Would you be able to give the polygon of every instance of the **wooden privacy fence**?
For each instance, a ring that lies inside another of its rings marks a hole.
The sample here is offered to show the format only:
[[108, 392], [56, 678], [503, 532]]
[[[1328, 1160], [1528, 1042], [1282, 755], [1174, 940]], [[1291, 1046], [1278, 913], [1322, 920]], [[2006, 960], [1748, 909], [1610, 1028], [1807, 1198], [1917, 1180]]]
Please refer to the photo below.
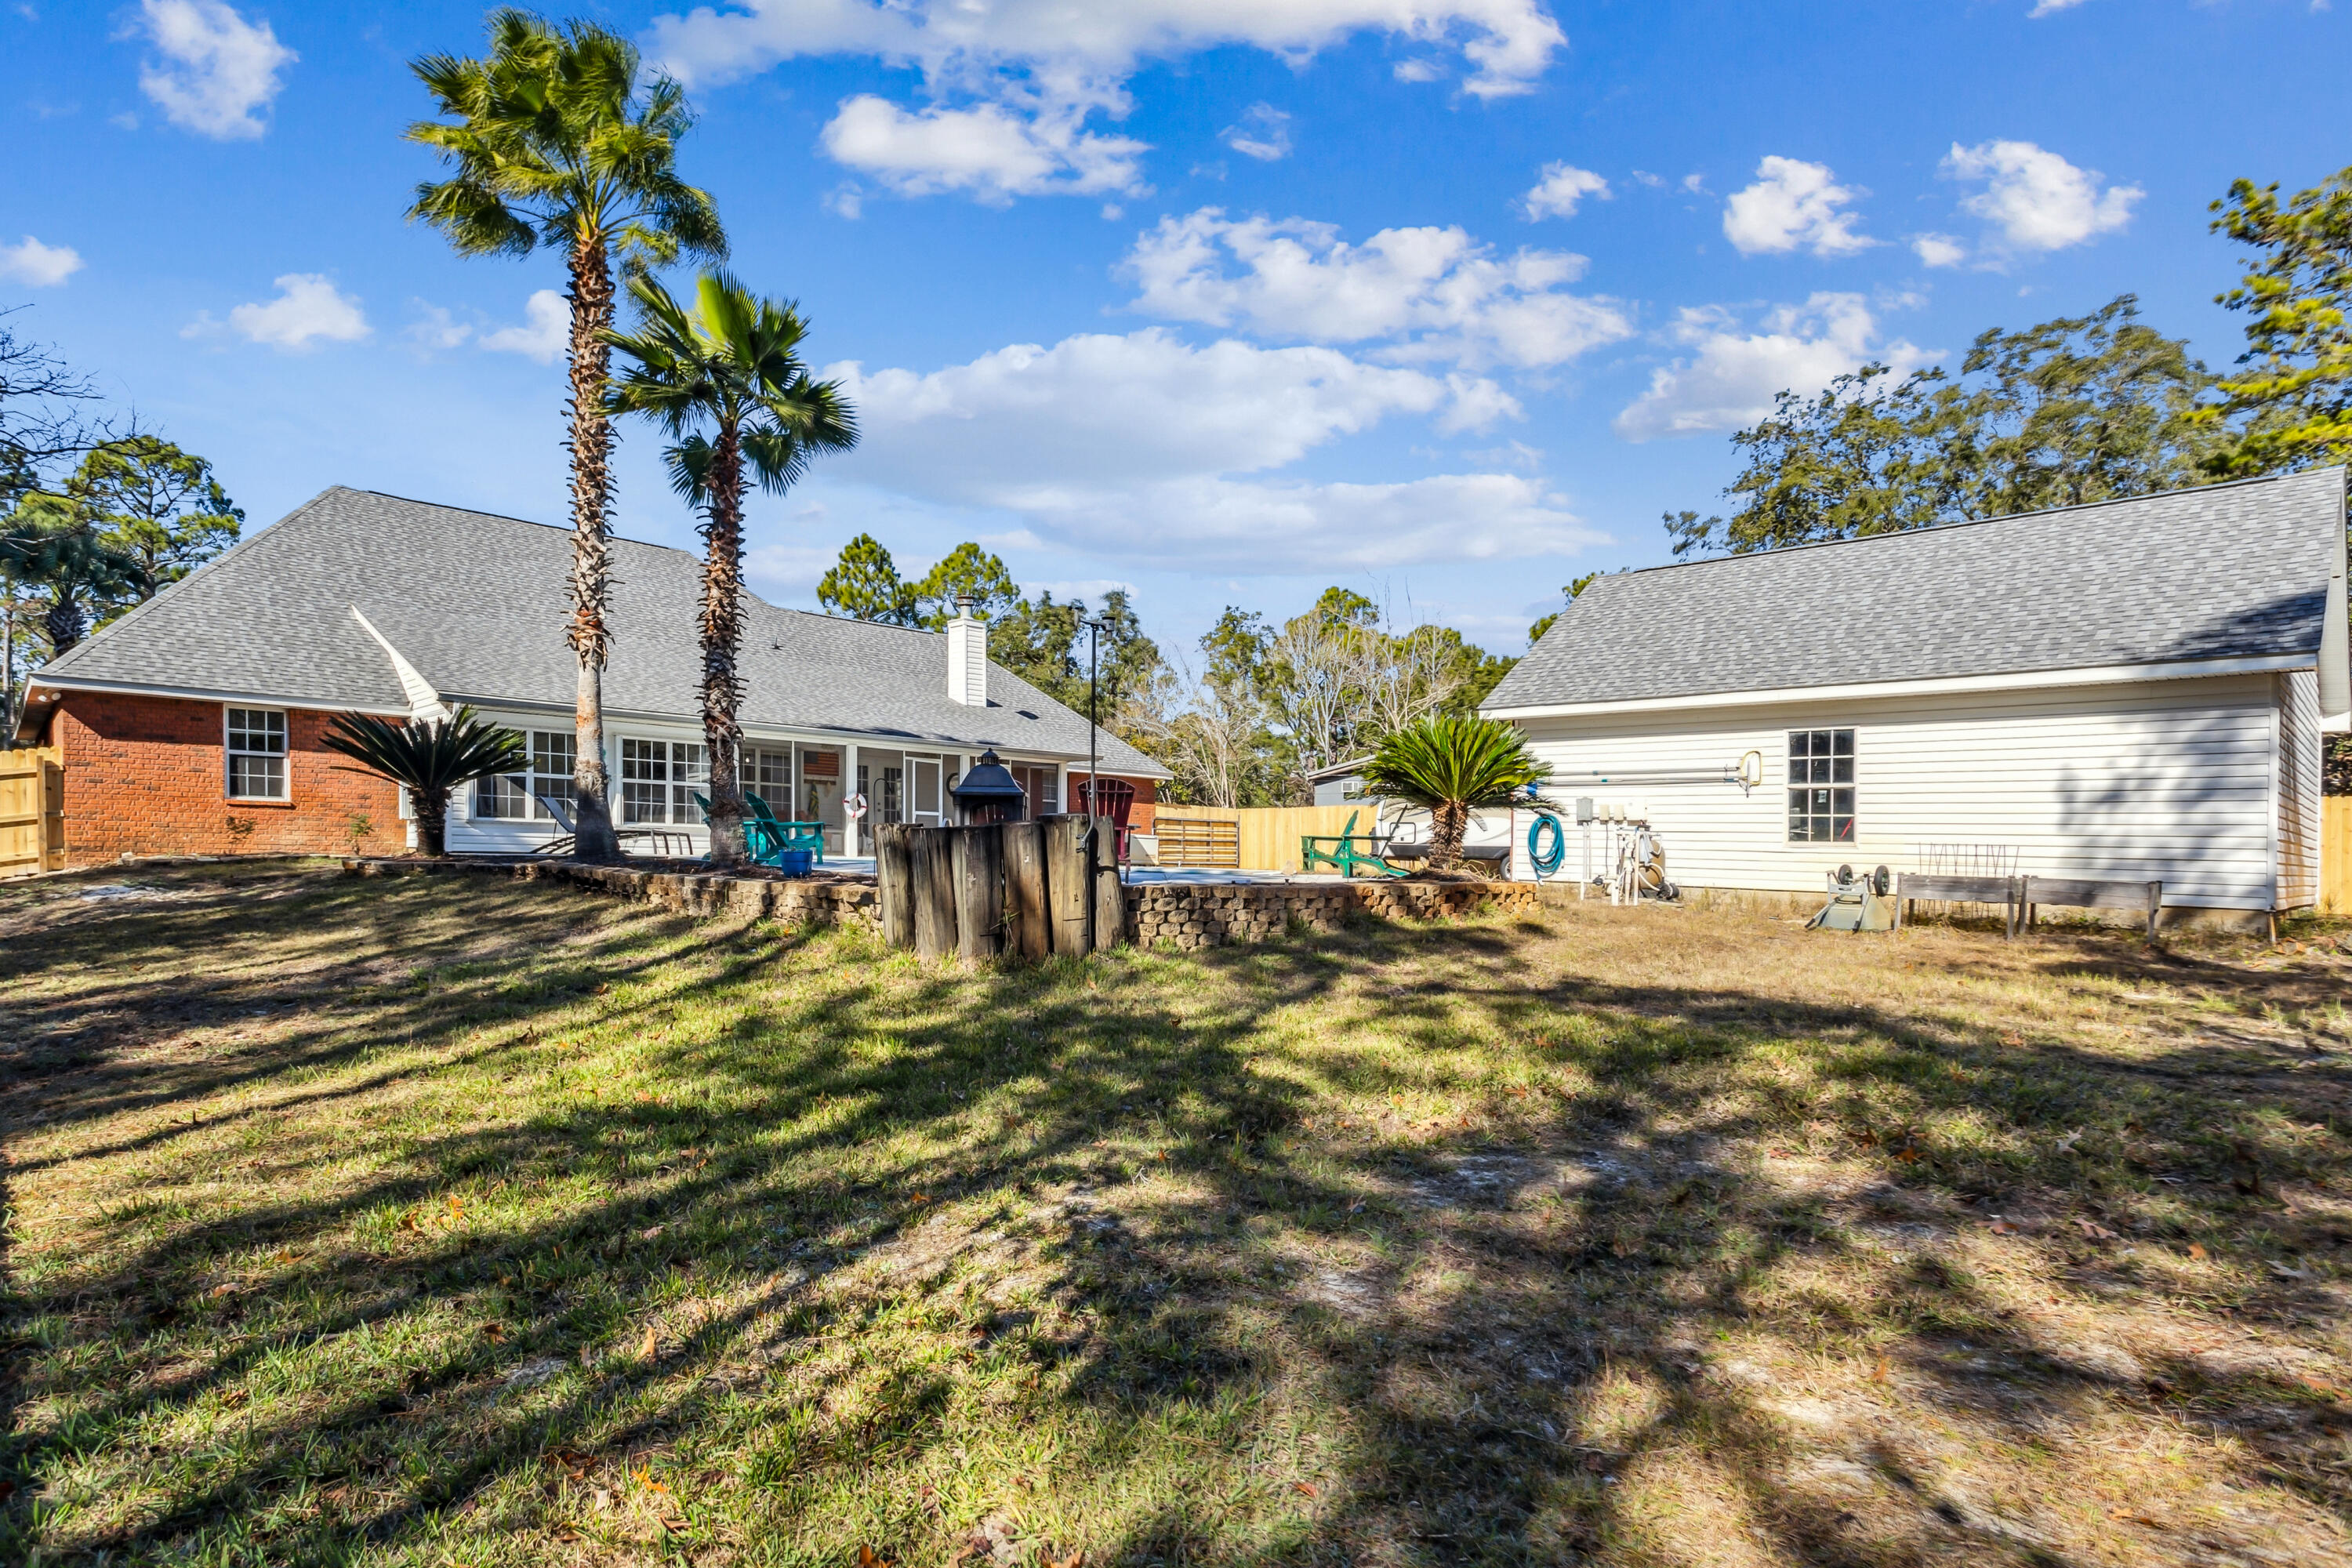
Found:
[[0, 750], [0, 878], [26, 876], [47, 870], [62, 869], [65, 862], [63, 770], [59, 752], [53, 749]]
[[2324, 913], [2352, 916], [2352, 795], [2325, 797], [2323, 805], [2320, 907]]
[[1107, 821], [1100, 834], [1089, 834], [1087, 817], [1070, 814], [1022, 823], [935, 827], [887, 823], [876, 828], [882, 930], [887, 942], [930, 959], [952, 954], [970, 962], [1007, 954], [1037, 961], [1052, 954], [1080, 954], [1110, 947], [1122, 939], [1125, 921], [1124, 892], [1114, 859], [1115, 837]]
[[[1162, 865], [1212, 865], [1256, 870], [1299, 872], [1301, 836], [1335, 836], [1340, 834], [1352, 815], [1356, 835], [1368, 835], [1377, 830], [1378, 801], [1369, 800], [1347, 805], [1296, 807], [1223, 808], [1161, 804], [1158, 809], [1156, 826]], [[1218, 852], [1234, 858], [1215, 860], [1181, 860], [1171, 858], [1171, 838], [1182, 834], [1181, 844], [1206, 840], [1209, 834], [1223, 835], [1231, 824], [1231, 850], [1216, 846]]]
[[1170, 868], [1237, 868], [1242, 865], [1239, 826], [1235, 822], [1160, 815], [1156, 821], [1157, 864]]

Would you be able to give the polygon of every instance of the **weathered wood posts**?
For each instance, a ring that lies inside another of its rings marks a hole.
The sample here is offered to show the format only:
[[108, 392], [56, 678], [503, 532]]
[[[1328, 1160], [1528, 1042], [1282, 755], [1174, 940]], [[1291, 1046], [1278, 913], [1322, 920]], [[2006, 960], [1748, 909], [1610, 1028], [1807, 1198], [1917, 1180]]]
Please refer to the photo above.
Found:
[[1116, 945], [1124, 936], [1125, 909], [1110, 827], [1090, 836], [1087, 817], [1072, 814], [1032, 822], [948, 827], [879, 825], [875, 831], [884, 937], [929, 959], [953, 954], [969, 963], [1009, 952], [1034, 961], [1056, 953], [1080, 955]]

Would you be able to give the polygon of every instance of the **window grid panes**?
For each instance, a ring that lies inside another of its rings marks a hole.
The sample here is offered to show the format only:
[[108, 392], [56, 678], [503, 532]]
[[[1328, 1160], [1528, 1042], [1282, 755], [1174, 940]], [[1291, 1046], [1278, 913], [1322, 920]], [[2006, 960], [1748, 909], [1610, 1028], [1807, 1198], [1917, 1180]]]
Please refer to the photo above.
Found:
[[1789, 839], [1792, 842], [1851, 842], [1855, 831], [1855, 731], [1843, 729], [1791, 731], [1789, 736]]
[[286, 768], [287, 733], [285, 713], [276, 710], [231, 708], [226, 710], [227, 794], [236, 798], [280, 800], [288, 797]]
[[697, 743], [625, 739], [622, 742], [623, 820], [627, 824], [701, 825], [704, 814], [692, 798], [697, 793], [707, 792], [709, 780], [706, 747]]
[[473, 815], [478, 819], [551, 821], [553, 817], [537, 797], [550, 795], [568, 809], [571, 799], [575, 742], [572, 734], [560, 732], [529, 731], [529, 772], [484, 779], [477, 783]]
[[778, 817], [792, 817], [792, 754], [787, 749], [746, 746], [740, 752], [740, 772], [742, 790], [758, 795]]

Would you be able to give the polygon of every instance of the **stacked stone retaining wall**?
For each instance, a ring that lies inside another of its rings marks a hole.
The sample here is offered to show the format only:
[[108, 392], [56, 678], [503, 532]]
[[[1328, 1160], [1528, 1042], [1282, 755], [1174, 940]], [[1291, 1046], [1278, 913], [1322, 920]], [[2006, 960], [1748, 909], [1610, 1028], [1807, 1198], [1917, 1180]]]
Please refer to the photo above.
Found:
[[593, 865], [552, 858], [509, 862], [470, 859], [425, 860], [358, 858], [343, 861], [346, 872], [365, 877], [443, 872], [500, 875], [522, 880], [569, 882], [688, 915], [769, 918], [793, 924], [844, 924], [879, 930], [879, 893], [872, 884], [776, 879], [616, 865]]
[[1337, 930], [1351, 913], [1423, 920], [1462, 915], [1486, 909], [1533, 910], [1538, 905], [1532, 886], [1508, 883], [1447, 884], [1357, 881], [1345, 883], [1209, 883], [1131, 885], [1126, 891], [1127, 935], [1142, 946], [1167, 942], [1184, 949], [1261, 942], [1283, 933], [1293, 921], [1319, 932]]

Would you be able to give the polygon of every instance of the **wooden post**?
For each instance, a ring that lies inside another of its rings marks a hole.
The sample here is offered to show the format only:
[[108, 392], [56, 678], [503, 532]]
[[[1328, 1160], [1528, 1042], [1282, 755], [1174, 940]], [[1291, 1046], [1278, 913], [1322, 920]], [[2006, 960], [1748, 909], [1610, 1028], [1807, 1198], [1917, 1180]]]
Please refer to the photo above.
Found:
[[1053, 952], [1051, 910], [1048, 902], [1045, 829], [1041, 821], [1007, 824], [1003, 828], [1003, 867], [1007, 886], [1009, 915], [1008, 948], [1024, 959], [1039, 962]]
[[1091, 889], [1093, 907], [1092, 945], [1095, 951], [1108, 951], [1124, 939], [1124, 888], [1117, 860], [1117, 830], [1108, 817], [1099, 819], [1094, 834], [1093, 871]]
[[883, 931], [887, 943], [893, 948], [907, 949], [916, 946], [915, 918], [916, 906], [912, 851], [904, 824], [878, 824], [876, 828], [877, 870]]
[[950, 830], [944, 828], [911, 826], [905, 829], [911, 846], [914, 941], [915, 950], [920, 958], [934, 959], [952, 954], [957, 948], [952, 851], [948, 837]]
[[1046, 890], [1052, 927], [1052, 951], [1056, 954], [1083, 955], [1090, 950], [1091, 901], [1085, 838], [1087, 820], [1081, 815], [1073, 813], [1049, 818], [1040, 824], [1046, 864]]
[[994, 957], [1002, 951], [1005, 899], [1003, 828], [996, 825], [978, 825], [943, 830], [950, 836], [954, 876], [959, 957], [969, 963]]

